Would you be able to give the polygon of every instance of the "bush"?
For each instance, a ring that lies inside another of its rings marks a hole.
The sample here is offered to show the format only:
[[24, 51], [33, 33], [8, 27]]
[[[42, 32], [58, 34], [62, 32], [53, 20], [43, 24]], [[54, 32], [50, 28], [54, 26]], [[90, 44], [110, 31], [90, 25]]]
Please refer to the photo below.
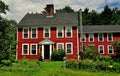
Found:
[[53, 51], [51, 56], [51, 60], [56, 61], [63, 61], [63, 57], [67, 56], [66, 55], [66, 54], [64, 50], [56, 50], [54, 51]]
[[43, 60], [41, 55], [40, 53], [38, 60], [41, 61]]
[[2, 60], [1, 63], [2, 65], [9, 66], [11, 65], [11, 61], [9, 60]]

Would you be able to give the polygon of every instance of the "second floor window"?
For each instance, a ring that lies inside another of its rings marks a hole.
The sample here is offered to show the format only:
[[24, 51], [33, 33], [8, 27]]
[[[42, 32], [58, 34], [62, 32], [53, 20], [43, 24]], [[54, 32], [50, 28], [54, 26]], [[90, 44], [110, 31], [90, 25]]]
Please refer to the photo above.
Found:
[[[82, 42], [86, 42], [86, 34], [82, 34], [81, 41]], [[80, 36], [81, 36], [81, 35], [80, 34]]]
[[72, 37], [72, 28], [70, 27], [66, 27], [66, 37], [69, 37], [67, 38]]
[[93, 42], [94, 40], [94, 34], [89, 34], [89, 42]]
[[44, 38], [50, 38], [50, 28], [44, 28]]
[[98, 34], [98, 40], [99, 42], [103, 42], [104, 40], [103, 34]]
[[23, 31], [23, 38], [27, 39], [28, 37], [29, 39], [29, 29], [28, 28], [24, 28]]
[[36, 28], [32, 28], [31, 31], [32, 31], [31, 38], [37, 38], [37, 29]]
[[63, 35], [64, 31], [63, 33], [63, 27], [58, 27], [57, 30], [57, 38], [63, 38], [64, 34]]
[[107, 35], [107, 41], [111, 42], [112, 40], [113, 42], [113, 34], [109, 33]]

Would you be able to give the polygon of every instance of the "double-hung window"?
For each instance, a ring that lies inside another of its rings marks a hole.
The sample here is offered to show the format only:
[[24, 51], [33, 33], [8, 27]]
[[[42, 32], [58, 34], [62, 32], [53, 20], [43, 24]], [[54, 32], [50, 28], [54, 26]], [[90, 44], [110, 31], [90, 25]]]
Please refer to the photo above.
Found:
[[89, 34], [89, 42], [94, 42], [94, 34], [90, 33], [92, 34]]
[[37, 55], [37, 44], [31, 44], [31, 50], [30, 54], [33, 55]]
[[29, 44], [22, 44], [22, 55], [28, 55], [29, 53]]
[[99, 53], [104, 54], [104, 46], [103, 45], [99, 45], [98, 47]]
[[61, 50], [64, 49], [64, 44], [62, 43], [57, 43], [57, 50]]
[[44, 38], [50, 38], [50, 28], [44, 28]]
[[108, 33], [107, 36], [107, 40], [108, 42], [112, 42], [113, 40], [113, 34], [112, 33]]
[[73, 44], [72, 46], [72, 43], [66, 43], [66, 53], [68, 54], [72, 54], [73, 49], [72, 48]]
[[63, 27], [58, 27], [57, 30], [57, 38], [63, 38], [64, 36]]
[[86, 42], [86, 34], [82, 34], [81, 41], [82, 42]]
[[28, 39], [29, 37], [29, 29], [27, 28], [23, 28], [23, 37], [24, 39]]
[[113, 46], [109, 45], [108, 46], [108, 54], [113, 54]]
[[32, 33], [31, 31], [32, 35], [31, 33], [31, 38], [37, 38], [37, 28], [33, 28], [31, 29]]
[[99, 33], [98, 36], [98, 40], [99, 42], [103, 42], [104, 41], [104, 37], [103, 34]]
[[66, 37], [69, 37], [67, 38], [72, 37], [72, 27], [66, 27]]

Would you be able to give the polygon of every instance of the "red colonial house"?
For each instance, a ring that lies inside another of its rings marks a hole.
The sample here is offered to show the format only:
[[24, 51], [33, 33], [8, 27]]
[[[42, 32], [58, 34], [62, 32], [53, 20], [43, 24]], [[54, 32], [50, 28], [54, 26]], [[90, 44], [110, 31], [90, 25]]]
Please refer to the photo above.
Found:
[[52, 5], [47, 5], [46, 10], [46, 14], [31, 13], [27, 13], [19, 23], [17, 26], [18, 27], [17, 34], [18, 45], [17, 46], [17, 55], [16, 53], [17, 59], [23, 59], [24, 57], [28, 59], [38, 59], [39, 55], [41, 55], [43, 59], [50, 59], [51, 57], [52, 52], [55, 50], [63, 49], [66, 51], [67, 57], [68, 59], [72, 59], [75, 58], [78, 53], [79, 53], [80, 49], [81, 42], [86, 45], [91, 45], [96, 47], [101, 54], [106, 55], [114, 55], [112, 44], [112, 42], [120, 39], [120, 25], [105, 25], [87, 26], [83, 26], [83, 38], [79, 38], [79, 30], [80, 32], [78, 25], [78, 13], [54, 13], [54, 6]]

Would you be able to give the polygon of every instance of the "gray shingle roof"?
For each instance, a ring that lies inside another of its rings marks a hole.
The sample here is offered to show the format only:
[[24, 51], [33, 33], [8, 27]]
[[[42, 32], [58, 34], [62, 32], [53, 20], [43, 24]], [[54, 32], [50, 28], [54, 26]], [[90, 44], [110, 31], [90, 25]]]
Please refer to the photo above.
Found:
[[87, 25], [83, 27], [83, 32], [86, 33], [105, 33], [108, 32], [106, 33], [113, 32], [120, 32], [120, 25], [91, 25], [87, 26]]
[[78, 22], [77, 17], [77, 13], [60, 13], [54, 14], [54, 16], [49, 18], [45, 16], [47, 15], [43, 14], [31, 14], [27, 13], [19, 23], [17, 26], [23, 26], [27, 25], [25, 26], [29, 25], [27, 26], [34, 25], [40, 26], [47, 25], [58, 25], [73, 24], [77, 24], [78, 23], [77, 20]]
[[[59, 26], [65, 25], [64, 26], [68, 25], [72, 25], [73, 27], [73, 25], [77, 26], [78, 24], [78, 15], [77, 17], [78, 13], [60, 13], [54, 14], [54, 16], [49, 18], [45, 16], [47, 15], [43, 14], [30, 14], [28, 12], [18, 24], [17, 26], [19, 27], [22, 26], [22, 27], [25, 26], [32, 26], [34, 25], [43, 27], [44, 26], [56, 26], [54, 25]], [[83, 26], [83, 32], [86, 33], [98, 33], [113, 32], [120, 32], [120, 25], [87, 25]]]

